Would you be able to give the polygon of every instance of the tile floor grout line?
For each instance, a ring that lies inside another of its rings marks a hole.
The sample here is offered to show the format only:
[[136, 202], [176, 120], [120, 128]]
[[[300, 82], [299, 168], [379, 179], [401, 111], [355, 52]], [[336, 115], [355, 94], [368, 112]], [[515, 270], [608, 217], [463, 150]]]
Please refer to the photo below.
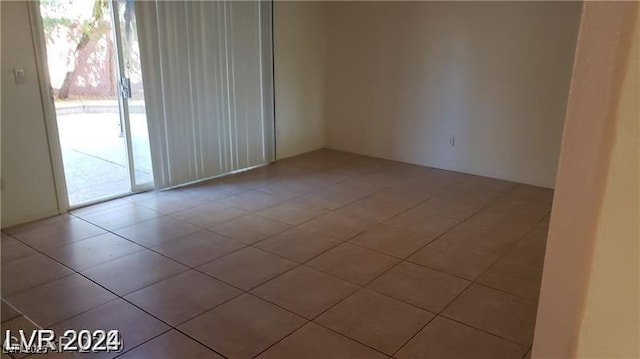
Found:
[[[537, 226], [545, 220], [547, 215], [550, 212], [546, 212], [544, 217], [543, 217], [537, 221], [522, 235], [511, 245], [494, 261], [482, 272], [474, 280], [474, 284], [490, 269], [501, 260], [507, 256], [510, 252], [530, 234], [535, 230]], [[488, 284], [484, 286], [490, 287]], [[482, 284], [481, 282], [476, 284]]]
[[[359, 231], [343, 240], [333, 237], [331, 234], [323, 233], [322, 234], [340, 243], [337, 245], [307, 260], [300, 264], [305, 264], [310, 261], [332, 249], [338, 246], [351, 241], [354, 238], [364, 233], [377, 225], [383, 224], [387, 221], [408, 211], [430, 200], [442, 192], [459, 184], [467, 181], [474, 177], [471, 176], [470, 177], [445, 187], [428, 197], [412, 206], [409, 207], [403, 210], [383, 221], [374, 221], [374, 224], [366, 229]], [[339, 210], [350, 205], [371, 197], [379, 193], [392, 188], [389, 186], [384, 186], [376, 191], [372, 192], [349, 203], [332, 210], [329, 210], [323, 214], [312, 218], [293, 227], [288, 230], [304, 225], [316, 219], [325, 215]], [[251, 244], [252, 245], [265, 241], [278, 234], [275, 234]], [[428, 243], [430, 243], [439, 237], [436, 237]], [[284, 257], [282, 258], [289, 259]]]
[[399, 352], [421, 332], [439, 316], [439, 314], [436, 314], [429, 320], [419, 329], [405, 341], [389, 356], [391, 357], [395, 357], [395, 355]]
[[[159, 334], [155, 335], [149, 339], [145, 341], [134, 346], [126, 351], [119, 352], [115, 357], [114, 355], [114, 359], [119, 358], [120, 358], [130, 352], [139, 347], [140, 347], [148, 342], [153, 340], [157, 338], [170, 332], [170, 331], [174, 329], [170, 327], [168, 329], [164, 331]], [[121, 339], [121, 343], [125, 342], [123, 341], [125, 340]]]
[[523, 301], [532, 303], [533, 304], [538, 305], [538, 301], [523, 296], [515, 293], [513, 293], [503, 289], [493, 287], [493, 286], [478, 282], [472, 282], [474, 285], [486, 288], [505, 294], [516, 298]]
[[[357, 291], [344, 298], [341, 301], [330, 307], [314, 318], [313, 321], [336, 306], [362, 289], [366, 289], [375, 292], [373, 293], [383, 294], [366, 287], [405, 261], [400, 261], [380, 274], [363, 285], [361, 285], [361, 289], [355, 290]], [[410, 303], [407, 303], [403, 300], [399, 300], [396, 298], [382, 294], [385, 296], [392, 299], [405, 303], [422, 310], [436, 315], [432, 318], [420, 329], [413, 334], [409, 340], [400, 346], [391, 356], [391, 357], [395, 355], [406, 343], [414, 337], [435, 318], [439, 314], [433, 312], [416, 306]], [[438, 238], [439, 238], [452, 230], [459, 225], [463, 223], [474, 215], [481, 211], [485, 207], [475, 212], [464, 220], [459, 223], [443, 233]], [[466, 290], [472, 283], [470, 282], [463, 290], [458, 293], [450, 303], [452, 302]], [[445, 306], [440, 312], [446, 308]], [[383, 353], [387, 356], [389, 354]], [[421, 248], [417, 250], [416, 251], [420, 250]]]
[[[163, 334], [173, 329], [179, 331], [186, 336], [212, 350], [215, 351], [189, 335], [183, 332], [173, 325], [160, 318], [126, 298], [115, 293], [104, 287], [103, 288], [116, 296], [116, 298], [107, 302], [101, 304], [95, 307], [54, 323], [47, 327], [51, 328], [54, 326], [76, 318], [89, 312], [97, 309], [106, 305], [120, 300], [129, 304], [170, 328], [159, 335]], [[200, 314], [198, 316], [207, 312], [238, 297], [245, 293], [241, 293], [222, 302]], [[197, 317], [197, 316], [178, 324], [181, 325]], [[134, 348], [131, 348], [120, 354], [123, 355]], [[139, 346], [154, 338], [151, 338], [138, 345]], [[85, 278], [93, 282], [91, 278]], [[102, 287], [99, 283], [94, 282], [96, 284]], [[178, 274], [178, 275], [187, 272], [185, 271]], [[134, 292], [128, 293], [127, 295], [134, 293]], [[171, 277], [178, 276], [176, 275]]]
[[432, 319], [413, 335], [403, 344], [392, 354], [392, 358], [394, 356], [414, 338], [423, 330], [427, 327], [427, 325], [437, 318], [446, 308], [466, 291], [472, 284], [472, 282], [468, 282], [464, 289], [463, 289], [459, 292], [446, 304], [436, 313]]
[[437, 315], [448, 320], [450, 320], [467, 327], [472, 328], [490, 335], [494, 337], [499, 338], [512, 344], [513, 344], [517, 345], [526, 349], [528, 345], [520, 343], [517, 342], [511, 339], [503, 337], [494, 333], [490, 332], [485, 329], [479, 328], [466, 323], [454, 318], [449, 317], [443, 314], [439, 314]]
[[[427, 244], [420, 248], [415, 251], [414, 253], [420, 250], [425, 247], [429, 244], [442, 237], [467, 221], [478, 213], [485, 209], [490, 203], [489, 203], [464, 219], [457, 224], [450, 228], [445, 231]], [[366, 283], [364, 285], [347, 280], [348, 282], [356, 284], [365, 287], [385, 274], [406, 260], [401, 260]], [[433, 196], [428, 199], [398, 214], [399, 215], [429, 200]], [[316, 269], [324, 273], [329, 274], [341, 279], [345, 280], [345, 279], [338, 277], [333, 274], [326, 272], [322, 270]], [[494, 199], [497, 200], [504, 196], [499, 196], [501, 197]], [[303, 264], [305, 266], [308, 261]], [[363, 233], [367, 230], [360, 232]], [[492, 201], [492, 203], [496, 201]], [[354, 236], [350, 238], [354, 238]], [[314, 269], [316, 268], [310, 267]]]
[[[132, 240], [112, 231], [96, 225], [98, 227], [106, 231], [126, 240], [142, 247], [148, 250], [150, 250], [166, 258], [191, 269], [197, 270], [196, 269], [196, 268], [184, 264], [174, 259], [154, 250], [152, 247], [148, 247]], [[164, 280], [169, 279], [180, 274], [184, 273], [186, 271], [182, 271], [180, 272], [164, 279], [150, 284], [144, 287], [138, 289], [135, 291], [138, 291], [158, 283]], [[303, 263], [296, 263], [299, 265], [303, 265], [310, 261], [316, 257], [324, 253], [325, 253], [331, 249], [336, 247], [340, 245], [345, 243], [350, 240], [348, 239], [339, 244], [331, 248], [330, 248], [314, 257], [310, 258], [310, 259]], [[246, 247], [242, 247], [232, 252], [228, 253], [223, 256], [219, 257], [207, 262], [200, 264], [198, 267], [214, 261], [220, 258], [221, 258], [245, 248]], [[250, 289], [251, 290], [255, 289], [256, 287], [261, 285], [293, 269], [292, 267], [291, 269], [287, 271], [282, 273], [277, 276], [260, 283], [260, 284]], [[158, 244], [158, 245], [170, 242], [189, 235], [190, 234], [185, 234], [187, 235], [177, 237], [168, 241], [163, 242]], [[139, 251], [131, 253], [115, 258], [111, 259], [113, 260], [126, 257], [127, 256], [140, 252], [141, 251]], [[103, 263], [83, 269], [82, 271], [85, 271], [92, 268], [105, 264], [109, 263], [110, 261]], [[463, 223], [463, 222], [467, 220], [465, 219], [457, 225], [453, 227], [452, 228], [441, 235], [442, 236], [454, 228]], [[483, 208], [475, 212], [467, 218], [467, 219], [471, 217], [485, 208], [483, 206]], [[58, 261], [57, 259], [51, 257], [49, 258], [59, 263], [64, 265], [64, 263]], [[386, 187], [376, 192], [371, 194], [372, 195], [376, 193], [380, 192], [388, 188], [389, 187]], [[253, 247], [259, 250], [264, 251], [264, 250], [258, 247], [254, 247], [253, 245], [247, 245]], [[92, 238], [93, 237], [89, 237], [87, 238], [73, 242], [71, 243], [79, 242], [86, 239]], [[75, 269], [68, 267], [69, 268], [75, 272], [80, 274], [80, 271], [76, 271]], [[364, 285], [366, 286], [367, 285], [372, 281], [378, 278], [379, 276]], [[429, 243], [433, 242], [435, 240], [440, 237], [436, 237], [431, 241]], [[394, 267], [398, 265], [397, 264], [392, 267], [388, 269], [390, 270]], [[361, 286], [363, 286], [362, 285], [358, 283], [353, 283]], [[288, 260], [291, 260], [285, 257], [281, 257]], [[209, 276], [207, 273], [201, 272], [202, 273]], [[220, 279], [213, 277], [214, 279], [219, 280], [221, 280]], [[424, 246], [416, 250], [417, 251], [424, 247]], [[233, 241], [237, 241], [230, 238], [229, 239]], [[133, 293], [132, 291], [131, 293], [127, 293], [126, 295]], [[34, 248], [35, 250], [40, 252], [40, 251]], [[146, 222], [144, 221], [142, 222], [138, 222], [141, 223]], [[294, 228], [298, 226], [293, 226], [293, 228]], [[205, 230], [210, 230], [206, 228], [205, 228]], [[41, 252], [41, 253], [46, 255], [45, 253]], [[335, 277], [341, 279], [343, 278], [337, 277]], [[429, 199], [426, 200], [422, 202], [425, 202]], [[226, 222], [233, 221], [231, 220], [230, 220]], [[311, 268], [317, 270], [317, 269], [310, 267]], [[383, 274], [387, 272], [388, 270], [383, 273]], [[88, 222], [89, 223], [93, 224], [94, 223]], [[65, 246], [64, 245], [62, 246], [58, 246], [61, 247]], [[266, 251], [268, 252], [266, 253], [272, 253], [270, 252]], [[427, 243], [425, 246], [428, 245]], [[155, 217], [158, 218], [160, 217]], [[227, 238], [229, 237], [224, 237]], [[367, 249], [369, 248], [364, 248]], [[326, 273], [329, 274], [331, 273]], [[13, 293], [16, 294], [18, 293]]]
[[[295, 266], [288, 270], [272, 278], [266, 280], [255, 286], [247, 291], [239, 288], [242, 292], [236, 296], [231, 298], [224, 302], [217, 305], [217, 306], [210, 309], [182, 323], [178, 324], [179, 325], [183, 324], [190, 320], [194, 319], [208, 311], [215, 309], [216, 307], [236, 298], [244, 293], [246, 293], [255, 297], [257, 296], [248, 292], [276, 278], [281, 275], [290, 271], [302, 265], [306, 267], [311, 268], [307, 266], [305, 265], [314, 258], [321, 255], [326, 252], [340, 245], [350, 241], [350, 240], [364, 232], [371, 229], [372, 227], [368, 228], [356, 234], [341, 241], [336, 241], [339, 243], [334, 246], [321, 253], [316, 256], [309, 259], [305, 262], [301, 263], [297, 262]], [[321, 187], [317, 188], [316, 190], [305, 193], [298, 194], [297, 197], [294, 197], [289, 200], [290, 201], [297, 199], [308, 194], [320, 191], [338, 183], [344, 182], [349, 180], [354, 179], [368, 175], [374, 174], [380, 170], [380, 169], [391, 165], [391, 164], [374, 169], [365, 171], [355, 176], [348, 177], [340, 181], [332, 183], [328, 185]], [[328, 209], [324, 208], [328, 211], [318, 216], [313, 217], [310, 219], [297, 225], [293, 225], [290, 229], [296, 228], [325, 214], [333, 212], [352, 204], [363, 200], [366, 198], [388, 189], [392, 187], [386, 186], [376, 191], [371, 193], [366, 196], [357, 199], [351, 202], [343, 204], [342, 206], [335, 209]], [[476, 176], [469, 176], [467, 179], [461, 180], [450, 186], [444, 188], [431, 196], [420, 202], [419, 202], [413, 206], [409, 207], [404, 210], [389, 217], [387, 220], [394, 217], [399, 215], [415, 207], [420, 205], [445, 191], [449, 188], [453, 187], [457, 184], [466, 183]], [[370, 290], [372, 290], [366, 287], [366, 286], [398, 265], [403, 262], [413, 263], [405, 259], [397, 258], [395, 259], [400, 259], [400, 261], [376, 277], [367, 282], [365, 285], [356, 284], [357, 288], [351, 293], [343, 298], [343, 300], [351, 296], [363, 288]], [[150, 250], [159, 254], [175, 262], [182, 264], [181, 262], [177, 261], [170, 257], [162, 255], [162, 254], [156, 251], [150, 247], [143, 246], [136, 242], [123, 237], [117, 234], [110, 230], [105, 230], [107, 231], [136, 244], [146, 249]], [[287, 230], [277, 233], [265, 238], [251, 244], [247, 245], [259, 250], [264, 251], [263, 249], [254, 246], [254, 244], [258, 243], [285, 231]], [[66, 267], [68, 267], [57, 260], [38, 250], [33, 247], [29, 246], [37, 252], [42, 254], [60, 264]], [[434, 241], [441, 237], [436, 237], [412, 253], [407, 258], [419, 250], [427, 246]], [[235, 251], [231, 252], [219, 257], [209, 261], [210, 262], [223, 257], [247, 247], [245, 246]], [[185, 264], [185, 267], [206, 275], [210, 277], [210, 276], [205, 273], [201, 272], [194, 267], [189, 266]], [[130, 302], [122, 296], [114, 293], [116, 297], [121, 299], [137, 307], [136, 305]], [[167, 278], [160, 280], [163, 281], [181, 274], [189, 270], [187, 269]], [[84, 277], [93, 282], [92, 280], [86, 277], [81, 273], [71, 268], [68, 268], [73, 272], [78, 274]], [[311, 321], [318, 317], [335, 306], [337, 303], [326, 310], [322, 312], [315, 317]], [[84, 218], [76, 216], [75, 214], [71, 214], [71, 215], [93, 225], [95, 225], [91, 222], [85, 220]], [[467, 219], [475, 215], [479, 212], [487, 207], [489, 205], [486, 205], [479, 210], [475, 212], [469, 217]], [[475, 280], [468, 284], [467, 288], [466, 288], [458, 294], [458, 296], [462, 294], [468, 287], [475, 283]], [[295, 332], [303, 326], [310, 322], [307, 319], [307, 322], [287, 335], [290, 335]], [[172, 218], [176, 218], [168, 214], [159, 212], [161, 216], [155, 218], [158, 218], [164, 216], [171, 216]], [[332, 273], [326, 273], [331, 276], [339, 279], [344, 281], [344, 279], [331, 274]], [[383, 221], [378, 221], [372, 226], [375, 226], [379, 224], [384, 223], [384, 219]], [[398, 299], [388, 296], [383, 293], [377, 293], [393, 299], [398, 300]], [[203, 228], [197, 225], [195, 226], [204, 230], [212, 230], [209, 228]], [[451, 228], [450, 230], [456, 227], [465, 221], [462, 221]], [[169, 242], [180, 238], [185, 236], [180, 236], [166, 242]], [[298, 314], [291, 311], [285, 308], [282, 308], [298, 316]], [[152, 314], [148, 313], [141, 308], [140, 309], [151, 316], [155, 318]], [[376, 252], [378, 251], [368, 248], [362, 247], [363, 248]], [[175, 329], [182, 332], [176, 328], [177, 326], [168, 325]], [[514, 244], [514, 246], [522, 240], [524, 238], [520, 238], [520, 240]], [[232, 221], [232, 220], [221, 222], [221, 224]], [[351, 243], [349, 244], [361, 247], [357, 245], [358, 244]], [[247, 215], [253, 214], [255, 212], [249, 212]], [[508, 253], [513, 247], [510, 247], [512, 248], [508, 250], [504, 253]], [[159, 281], [149, 285], [150, 286], [160, 282]], [[15, 238], [13, 235], [8, 234], [10, 237]], [[388, 254], [379, 252], [379, 253], [389, 256]], [[221, 199], [217, 199], [212, 202], [216, 202]], [[446, 274], [451, 275], [451, 274], [445, 272], [441, 272]], [[353, 340], [355, 339], [344, 336], [347, 338]], [[157, 212], [151, 208], [147, 209]], [[165, 322], [158, 318], [157, 319], [164, 323]], [[145, 208], [148, 208], [142, 205], [138, 205]], [[96, 225], [98, 227], [103, 229], [105, 228]], [[135, 290], [137, 291], [147, 287], [142, 288]], [[209, 262], [206, 262], [198, 266], [200, 266]], [[274, 255], [278, 254], [267, 252]], [[468, 281], [470, 279], [465, 278], [463, 278]], [[96, 283], [97, 285], [102, 287], [100, 284]], [[238, 288], [232, 285], [231, 285], [233, 288]], [[135, 291], [127, 294], [128, 295], [135, 292]], [[313, 270], [317, 270], [319, 269], [312, 268]], [[217, 278], [211, 277], [218, 280], [221, 280]], [[505, 194], [510, 192], [512, 191], [507, 191]], [[420, 265], [418, 262], [414, 264]], [[260, 298], [262, 301], [266, 299]], [[252, 190], [258, 188], [258, 187], [251, 189]], [[500, 198], [504, 197], [504, 195], [499, 197]], [[285, 258], [289, 261], [291, 259]], [[62, 278], [58, 278], [54, 280], [61, 279]], [[477, 283], [481, 286], [483, 284]], [[272, 345], [273, 347], [277, 342]], [[455, 297], [454, 299], [451, 301], [455, 301]], [[494, 334], [488, 333], [490, 334], [495, 336]], [[462, 323], [467, 326], [469, 325]], [[222, 235], [226, 238], [228, 237]], [[393, 255], [389, 257], [394, 257]], [[123, 257], [118, 257], [119, 259]], [[109, 263], [106, 262], [102, 264]], [[267, 300], [267, 302], [272, 303]], [[283, 337], [280, 341], [284, 339]], [[286, 201], [281, 203], [288, 202]], [[145, 222], [143, 221], [138, 223]], [[45, 283], [40, 285], [47, 284]], [[345, 336], [339, 333], [338, 334]], [[246, 192], [251, 190], [247, 190]], [[492, 203], [496, 201], [490, 202]], [[525, 234], [523, 237], [527, 235]], [[92, 237], [88, 237], [87, 239]], [[230, 239], [234, 241], [236, 240]], [[491, 268], [492, 264], [489, 268]], [[226, 284], [226, 282], [222, 281]], [[405, 302], [400, 300], [401, 302]], [[275, 305], [277, 304], [271, 303]], [[425, 309], [419, 308], [423, 310]], [[315, 323], [319, 325], [321, 324]], [[427, 323], [425, 326], [429, 324]], [[330, 330], [332, 329], [326, 328]], [[269, 349], [267, 348], [265, 351]], [[531, 231], [530, 230], [527, 234]], [[444, 232], [447, 233], [448, 231]], [[416, 334], [420, 331], [419, 330]], [[515, 185], [514, 190], [516, 186]], [[322, 208], [324, 207], [319, 207]], [[107, 210], [109, 209], [104, 209]], [[134, 225], [136, 224], [131, 224]], [[238, 242], [241, 243], [243, 242]], [[242, 243], [245, 244], [247, 243]], [[281, 257], [284, 258], [286, 257]], [[71, 275], [74, 273], [70, 274]]]
[[[58, 321], [46, 327], [51, 328], [66, 321], [70, 320], [85, 314], [91, 311], [118, 300], [121, 300], [135, 307], [155, 319], [166, 325], [171, 329], [172, 328], [179, 331], [184, 335], [197, 342], [202, 345], [204, 344], [192, 337], [181, 331], [176, 327], [155, 316], [151, 313], [128, 300], [124, 297], [114, 292], [81, 273], [78, 272], [44, 253], [40, 252], [43, 255], [65, 267], [71, 270], [73, 273], [33, 287], [31, 289], [50, 283], [57, 280], [72, 276], [76, 274], [82, 277], [107, 291], [116, 297], [112, 300], [106, 302], [65, 319]], [[172, 278], [187, 271], [183, 271], [164, 279]], [[219, 306], [243, 294], [242, 293], [220, 304]], [[42, 328], [43, 326], [37, 323], [34, 324]], [[212, 350], [217, 353], [216, 351], [205, 345], [205, 347]], [[121, 354], [123, 355], [131, 350], [131, 349]], [[33, 249], [39, 252], [36, 248], [30, 247]], [[136, 291], [125, 294], [127, 295], [135, 292]], [[139, 289], [140, 290], [146, 288], [146, 287]], [[15, 293], [11, 295], [18, 294], [19, 293]], [[25, 245], [29, 246], [26, 242]], [[13, 306], [9, 301], [8, 303]], [[146, 343], [148, 340], [143, 343]], [[195, 317], [191, 319], [197, 318]], [[223, 357], [227, 357], [223, 355]]]
[[[472, 281], [468, 279], [464, 279], [468, 281], [466, 287], [462, 290], [439, 311], [436, 314], [432, 319], [419, 330], [401, 346], [392, 354], [392, 358], [394, 356], [416, 336], [432, 321], [438, 316], [442, 316], [448, 319], [451, 319], [441, 314], [476, 282], [474, 280]], [[439, 238], [443, 236], [454, 228], [459, 226], [488, 207], [492, 204], [497, 202], [501, 199], [505, 197], [517, 187], [516, 185], [512, 190], [506, 192], [501, 196], [497, 198], [493, 201], [487, 204], [480, 209], [469, 216], [464, 220], [453, 227], [448, 231], [442, 234]], [[427, 246], [428, 244], [417, 250], [412, 254], [406, 257], [407, 259], [421, 249]], [[472, 328], [487, 332], [485, 330], [471, 326], [465, 323], [464, 324]], [[437, 239], [437, 238], [429, 242], [430, 244]], [[505, 338], [501, 338], [511, 342], [513, 342]], [[493, 264], [486, 269], [493, 267]], [[497, 335], [490, 333], [495, 336]]]
[[[302, 265], [313, 270], [319, 270], [305, 265], [314, 258], [319, 256], [324, 253], [325, 253], [333, 248], [337, 247], [337, 246], [345, 243], [350, 239], [347, 239], [339, 244], [331, 248], [330, 248], [301, 264], [297, 263], [297, 265], [271, 278], [261, 282], [245, 292], [246, 293], [277, 306], [295, 315], [300, 316], [300, 315], [299, 314], [292, 311], [287, 308], [283, 307], [276, 303], [271, 302], [267, 299], [260, 297], [252, 293], [252, 291], [258, 287], [287, 273], [293, 270], [299, 266]], [[366, 287], [366, 286], [399, 264], [403, 262], [401, 261], [390, 267], [390, 268], [368, 282], [364, 285], [359, 284], [348, 281], [347, 282], [354, 284], [359, 288], [354, 291], [326, 309], [319, 314], [314, 317], [311, 321], [315, 320], [317, 318], [334, 307], [354, 294], [360, 290], [363, 289], [372, 290], [367, 288]], [[400, 213], [402, 213], [406, 211], [427, 201], [437, 195], [438, 194], [434, 194], [434, 195], [417, 204], [412, 207], [409, 208], [402, 212]], [[373, 195], [385, 190], [389, 188], [390, 187], [385, 187], [364, 197], [362, 199]], [[471, 217], [486, 207], [483, 207], [477, 211], [472, 214], [464, 220], [458, 224], [458, 225], [465, 221], [469, 218]], [[402, 302], [424, 311], [431, 312], [407, 302], [401, 301]], [[325, 273], [335, 278], [342, 280], [345, 280], [330, 273], [327, 273], [320, 270], [320, 272]], [[373, 291], [374, 292], [385, 296], [386, 297], [396, 300], [398, 300], [398, 299]], [[256, 247], [254, 247], [252, 243], [252, 245], [248, 245], [253, 247], [256, 249], [264, 251], [263, 249]], [[214, 307], [202, 313], [203, 314], [216, 308]], [[448, 230], [444, 233], [442, 235], [456, 227], [457, 225]], [[292, 227], [294, 228], [303, 224], [307, 222], [303, 222], [303, 223]], [[219, 278], [211, 277], [217, 280], [221, 280]], [[226, 282], [223, 279], [222, 281], [227, 284], [231, 284]], [[355, 235], [349, 238], [352, 238], [358, 235], [356, 233], [356, 235]], [[282, 258], [289, 260], [291, 260], [287, 258], [283, 257]], [[456, 185], [452, 185], [452, 186], [446, 188], [450, 188]], [[441, 190], [443, 191], [437, 192], [439, 193], [444, 191], [445, 189]], [[206, 273], [202, 273], [206, 275], [211, 276]], [[359, 233], [362, 233], [367, 230], [363, 230], [363, 231]], [[301, 316], [303, 318], [306, 320], [307, 318]], [[259, 241], [254, 243], [254, 244], [259, 242], [261, 241]], [[215, 259], [211, 261], [209, 262], [215, 261]], [[460, 183], [465, 181], [460, 181], [462, 182], [457, 182]], [[310, 219], [309, 221], [313, 220], [314, 219]], [[194, 319], [198, 316], [195, 317], [191, 319]], [[197, 270], [198, 269], [192, 268], [193, 269]], [[267, 253], [271, 253], [269, 252], [267, 251]]]
[[492, 268], [501, 260], [507, 256], [518, 244], [525, 240], [528, 235], [534, 231], [537, 226], [545, 220], [546, 214], [545, 216], [534, 224], [533, 224], [529, 230], [522, 235], [507, 249], [494, 261], [473, 280], [472, 279], [472, 284], [492, 289], [500, 292], [534, 304], [538, 307], [538, 301], [531, 299], [515, 293], [510, 292], [506, 290], [494, 287], [490, 285], [478, 282], [486, 272], [487, 272]]
[[[375, 348], [370, 345], [359, 340], [355, 338], [350, 337], [347, 335], [329, 327], [321, 323], [314, 320], [315, 321], [310, 321], [313, 323], [319, 326], [343, 337], [360, 344], [369, 348], [388, 357], [389, 357], [393, 356], [379, 350]], [[432, 319], [428, 320], [431, 321]]]
[[[73, 319], [105, 305], [118, 300], [119, 299], [124, 301], [130, 304], [159, 321], [168, 326], [179, 331], [188, 337], [194, 340], [203, 345], [205, 344], [198, 341], [194, 338], [188, 335], [177, 328], [177, 326], [174, 326], [157, 317], [151, 313], [126, 299], [125, 296], [126, 296], [151, 286], [168, 279], [175, 277], [188, 271], [188, 269], [175, 274], [161, 280], [155, 282], [131, 292], [124, 295], [120, 295], [112, 291], [100, 284], [92, 280], [92, 279], [60, 262], [59, 263], [57, 259], [49, 257], [46, 253], [40, 253], [48, 257], [52, 260], [57, 262], [73, 271], [75, 273], [72, 273], [67, 276], [59, 278], [60, 279], [77, 274], [81, 276], [99, 286], [116, 296], [116, 298], [110, 301], [101, 304], [96, 307], [87, 310], [77, 314], [71, 317], [57, 322], [51, 325], [52, 326], [56, 325], [69, 320]], [[264, 300], [272, 304], [297, 316], [302, 318], [307, 321], [307, 323], [312, 321], [288, 309], [257, 296], [249, 291], [252, 290], [271, 280], [272, 280], [294, 269], [299, 266], [304, 264], [299, 264], [293, 267], [286, 271], [272, 278], [266, 280], [260, 283], [253, 287], [248, 291], [242, 289], [231, 285], [235, 288], [240, 290], [243, 292], [236, 296], [205, 311], [197, 316], [190, 319], [178, 325], [181, 325], [191, 320], [196, 318], [201, 315], [206, 313], [229, 301], [238, 297], [243, 294], [248, 294], [253, 296], [261, 300]], [[359, 288], [345, 297], [340, 302], [354, 294], [356, 292], [364, 287], [358, 284]], [[195, 270], [216, 280], [221, 280], [211, 276], [206, 273], [201, 272], [195, 268], [189, 268]], [[331, 306], [317, 316], [319, 316], [333, 307]], [[126, 238], [122, 237], [124, 239], [139, 245], [139, 244], [130, 240]], [[121, 237], [121, 236], [108, 230], [107, 231]], [[56, 279], [49, 282], [42, 284], [41, 285], [44, 285], [53, 281], [58, 280]], [[150, 248], [141, 246], [149, 250], [154, 251]], [[31, 287], [30, 289], [40, 286], [40, 285]], [[291, 334], [299, 329], [299, 328], [290, 333]], [[231, 284], [224, 281], [221, 281], [227, 284]], [[211, 348], [205, 345], [206, 348], [212, 349]], [[37, 249], [32, 247], [35, 250], [39, 252]], [[131, 349], [127, 350], [128, 353]], [[239, 251], [241, 248], [235, 251]], [[170, 258], [172, 261], [176, 261]], [[352, 340], [354, 339], [347, 337]], [[342, 279], [337, 277], [335, 278]], [[124, 257], [118, 257], [123, 258]]]
[[[21, 239], [7, 233], [10, 237], [15, 239], [21, 242], [26, 246], [31, 248], [36, 252], [41, 254], [44, 256], [70, 270], [72, 273], [46, 282], [9, 295], [12, 296], [26, 291], [37, 287], [42, 286], [60, 279], [66, 278], [76, 274], [86, 279], [116, 296], [116, 297], [125, 301], [137, 307], [135, 304], [131, 303], [123, 297], [125, 296], [134, 293], [135, 291], [124, 295], [120, 295], [112, 291], [91, 279], [79, 271], [76, 270], [61, 262], [57, 259], [52, 257], [48, 254], [41, 251], [41, 250], [34, 247], [30, 244], [25, 242]], [[122, 236], [121, 236], [113, 231], [117, 230], [121, 228], [111, 230], [100, 226], [74, 214], [70, 213], [69, 215], [83, 221], [87, 223], [95, 226], [107, 232], [95, 236], [91, 236], [71, 243], [77, 242], [94, 237], [108, 233], [111, 233], [117, 236], [126, 240], [149, 250], [155, 251], [148, 247], [141, 245], [138, 243]], [[69, 320], [101, 306], [114, 301], [118, 299], [115, 299], [102, 304], [96, 307], [83, 312], [53, 324], [54, 325], [60, 323], [64, 321]], [[155, 284], [162, 281], [179, 275], [188, 271], [187, 269], [156, 282], [142, 288], [136, 290], [136, 291], [141, 290], [147, 287]], [[47, 226], [56, 224], [58, 222], [53, 222], [53, 223], [41, 226], [36, 227], [32, 228], [34, 229]], [[84, 269], [83, 271], [108, 263], [106, 262], [101, 264]], [[182, 263], [176, 261], [169, 257], [163, 256], [170, 260], [182, 265]], [[148, 314], [155, 318], [151, 313], [147, 313], [143, 308], [139, 308]], [[114, 260], [120, 258], [128, 256], [126, 255], [112, 259]], [[114, 208], [104, 208], [105, 211], [113, 209]], [[139, 206], [138, 204], [133, 203], [131, 204]], [[164, 216], [162, 214], [156, 218]], [[158, 211], [152, 210], [154, 212], [159, 213]], [[146, 222], [145, 221], [137, 222], [139, 223]], [[27, 229], [21, 232], [29, 231]], [[163, 322], [160, 318], [156, 318]], [[150, 220], [154, 218], [151, 218], [147, 220]], [[63, 245], [57, 247], [63, 247]], [[135, 254], [136, 252], [129, 254]], [[155, 252], [161, 255], [161, 253]], [[138, 224], [135, 223], [131, 225]], [[191, 268], [186, 266], [184, 267]], [[217, 278], [213, 278], [217, 280]]]

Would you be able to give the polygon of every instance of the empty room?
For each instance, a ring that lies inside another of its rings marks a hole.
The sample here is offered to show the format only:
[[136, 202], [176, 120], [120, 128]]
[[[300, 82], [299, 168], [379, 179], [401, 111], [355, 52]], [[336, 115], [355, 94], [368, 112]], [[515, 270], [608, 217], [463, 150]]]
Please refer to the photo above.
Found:
[[215, 1], [37, 0], [1, 2], [1, 170], [0, 174], [2, 358], [113, 358], [134, 359], [215, 358], [419, 359], [640, 358], [640, 158], [640, 4], [636, 2], [524, 1]]

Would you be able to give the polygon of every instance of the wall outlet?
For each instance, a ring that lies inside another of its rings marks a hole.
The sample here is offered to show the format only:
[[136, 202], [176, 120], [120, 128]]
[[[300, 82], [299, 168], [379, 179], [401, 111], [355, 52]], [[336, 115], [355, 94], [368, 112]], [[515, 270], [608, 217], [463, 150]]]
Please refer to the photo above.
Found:
[[451, 135], [450, 134], [449, 140], [448, 142], [450, 147], [454, 147], [455, 145], [455, 136]]

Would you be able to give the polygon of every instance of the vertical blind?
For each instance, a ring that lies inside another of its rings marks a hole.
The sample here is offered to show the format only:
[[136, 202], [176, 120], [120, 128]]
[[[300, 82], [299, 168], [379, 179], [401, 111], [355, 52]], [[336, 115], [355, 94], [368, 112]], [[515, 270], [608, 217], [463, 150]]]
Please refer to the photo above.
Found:
[[274, 151], [273, 120], [273, 89], [271, 25], [271, 2], [163, 1], [138, 1], [135, 8], [154, 174], [157, 188], [172, 186], [210, 177], [272, 161]]

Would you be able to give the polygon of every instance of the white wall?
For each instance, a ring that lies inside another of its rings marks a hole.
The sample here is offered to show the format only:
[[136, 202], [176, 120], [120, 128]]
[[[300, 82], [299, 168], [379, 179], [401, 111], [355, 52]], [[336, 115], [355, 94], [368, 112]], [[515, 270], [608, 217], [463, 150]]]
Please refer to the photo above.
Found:
[[280, 159], [322, 148], [325, 144], [324, 104], [325, 88], [325, 4], [317, 2], [285, 2], [279, 1], [274, 3], [274, 31], [276, 126], [276, 158]]
[[[581, 3], [493, 2], [411, 2], [333, 2], [327, 5], [327, 26], [326, 143], [329, 148], [494, 177], [553, 188], [580, 12]], [[455, 147], [448, 146], [449, 135], [455, 135]]]
[[[1, 8], [1, 102], [1, 175], [2, 179], [1, 204], [1, 226], [5, 227], [10, 225], [53, 215], [59, 213], [50, 158], [35, 60], [34, 50], [26, 2], [1, 1]], [[17, 85], [14, 80], [13, 72], [14, 68], [24, 68], [25, 78], [24, 84]]]
[[[580, 5], [576, 3], [533, 4], [527, 3], [352, 3], [276, 2], [274, 8], [275, 76], [277, 159], [326, 147], [548, 186], [553, 184]], [[35, 69], [33, 48], [25, 2], [2, 2], [2, 222], [3, 226], [54, 214], [57, 210], [54, 186]], [[11, 73], [14, 67], [25, 68], [27, 82], [20, 86], [14, 85]], [[456, 145], [452, 149], [446, 145], [450, 134], [456, 134]]]
[[640, 358], [640, 266], [640, 227], [637, 222], [640, 215], [640, 68], [640, 5], [636, 2], [585, 2], [583, 11], [559, 164], [557, 182], [549, 230], [533, 348], [533, 358]]

